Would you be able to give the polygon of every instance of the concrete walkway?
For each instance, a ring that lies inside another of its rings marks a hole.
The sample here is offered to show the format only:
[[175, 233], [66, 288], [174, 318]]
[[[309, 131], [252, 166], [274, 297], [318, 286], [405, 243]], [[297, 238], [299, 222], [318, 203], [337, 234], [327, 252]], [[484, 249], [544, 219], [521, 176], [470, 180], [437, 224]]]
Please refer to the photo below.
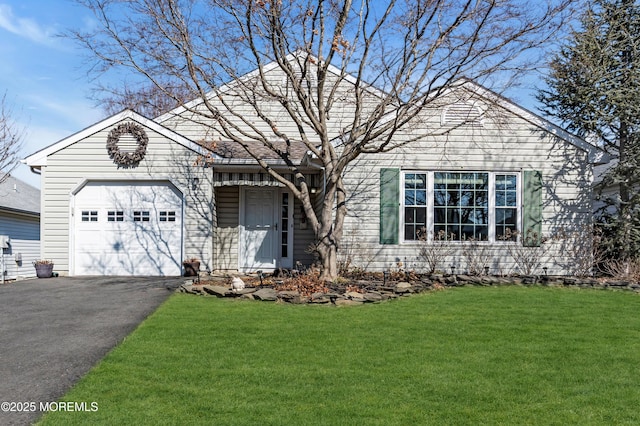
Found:
[[[0, 286], [0, 402], [33, 402], [37, 404], [55, 401], [63, 395], [93, 366], [130, 333], [149, 315], [183, 282], [184, 278], [76, 277], [58, 277], [54, 278], [19, 281]], [[7, 412], [7, 405], [3, 404], [0, 411], [0, 424], [5, 425], [31, 424], [41, 416], [42, 412]]]

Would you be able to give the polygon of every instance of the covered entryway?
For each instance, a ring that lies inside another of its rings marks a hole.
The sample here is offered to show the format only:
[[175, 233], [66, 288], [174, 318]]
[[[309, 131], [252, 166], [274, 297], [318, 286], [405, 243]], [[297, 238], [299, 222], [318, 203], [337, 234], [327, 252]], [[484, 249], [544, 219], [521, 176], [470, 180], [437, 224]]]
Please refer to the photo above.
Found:
[[291, 204], [292, 199], [288, 192], [280, 188], [260, 187], [249, 187], [241, 189], [239, 264], [239, 270], [246, 272], [261, 270], [272, 270], [278, 267], [291, 268], [292, 264], [293, 211]]
[[71, 234], [71, 275], [149, 276], [181, 276], [181, 267], [183, 240], [182, 236], [183, 206], [182, 194], [168, 181], [157, 182], [153, 181], [90, 181], [76, 190], [72, 201]]

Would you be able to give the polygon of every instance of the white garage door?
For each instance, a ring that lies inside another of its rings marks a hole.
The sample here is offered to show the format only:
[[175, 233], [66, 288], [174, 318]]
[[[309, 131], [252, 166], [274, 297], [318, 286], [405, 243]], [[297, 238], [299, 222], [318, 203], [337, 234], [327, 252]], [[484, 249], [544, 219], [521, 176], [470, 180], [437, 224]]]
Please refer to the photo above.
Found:
[[72, 221], [73, 243], [73, 275], [151, 276], [179, 276], [181, 272], [182, 246], [182, 224], [183, 216], [181, 195], [170, 183], [102, 182], [89, 182], [75, 195]]

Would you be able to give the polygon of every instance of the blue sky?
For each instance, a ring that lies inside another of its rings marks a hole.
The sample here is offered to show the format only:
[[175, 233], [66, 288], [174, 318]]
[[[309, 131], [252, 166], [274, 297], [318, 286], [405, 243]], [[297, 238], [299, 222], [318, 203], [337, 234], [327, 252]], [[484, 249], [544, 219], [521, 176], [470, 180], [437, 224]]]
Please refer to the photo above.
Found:
[[[104, 115], [89, 98], [91, 86], [86, 70], [86, 58], [72, 40], [57, 36], [69, 27], [81, 28], [91, 24], [91, 14], [71, 1], [63, 0], [0, 0], [0, 94], [6, 93], [8, 104], [12, 107], [13, 117], [25, 131], [23, 157], [28, 155], [84, 128], [99, 120]], [[39, 177], [31, 172], [27, 166], [20, 165], [13, 175], [39, 188]]]
[[[70, 28], [79, 29], [90, 27], [93, 23], [91, 12], [81, 7], [71, 0], [0, 0], [0, 95], [6, 92], [7, 98], [14, 111], [14, 118], [25, 130], [23, 158], [104, 118], [104, 114], [90, 98], [92, 83], [87, 76], [86, 54], [72, 40], [58, 35]], [[535, 112], [536, 105], [532, 89], [507, 92], [508, 96]], [[13, 172], [14, 176], [36, 187], [40, 187], [39, 176], [31, 173], [27, 166], [21, 165]], [[525, 88], [535, 87], [539, 80], [535, 76], [525, 82]]]

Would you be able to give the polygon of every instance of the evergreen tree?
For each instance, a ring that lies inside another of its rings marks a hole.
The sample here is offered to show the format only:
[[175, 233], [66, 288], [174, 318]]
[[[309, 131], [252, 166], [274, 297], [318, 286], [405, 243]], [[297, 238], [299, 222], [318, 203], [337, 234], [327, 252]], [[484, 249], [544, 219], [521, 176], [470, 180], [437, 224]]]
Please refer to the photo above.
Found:
[[607, 187], [617, 187], [617, 194], [604, 200], [607, 205], [601, 212], [606, 234], [610, 236], [609, 254], [624, 260], [638, 257], [640, 250], [640, 197], [638, 193], [640, 178], [640, 91], [640, 6], [635, 0], [592, 0], [581, 18], [581, 28], [572, 32], [568, 40], [551, 61], [551, 72], [547, 79], [548, 89], [539, 91], [538, 98], [543, 104], [545, 114], [558, 118], [568, 129], [587, 139], [598, 139], [613, 158], [613, 165], [604, 176], [600, 189]]

